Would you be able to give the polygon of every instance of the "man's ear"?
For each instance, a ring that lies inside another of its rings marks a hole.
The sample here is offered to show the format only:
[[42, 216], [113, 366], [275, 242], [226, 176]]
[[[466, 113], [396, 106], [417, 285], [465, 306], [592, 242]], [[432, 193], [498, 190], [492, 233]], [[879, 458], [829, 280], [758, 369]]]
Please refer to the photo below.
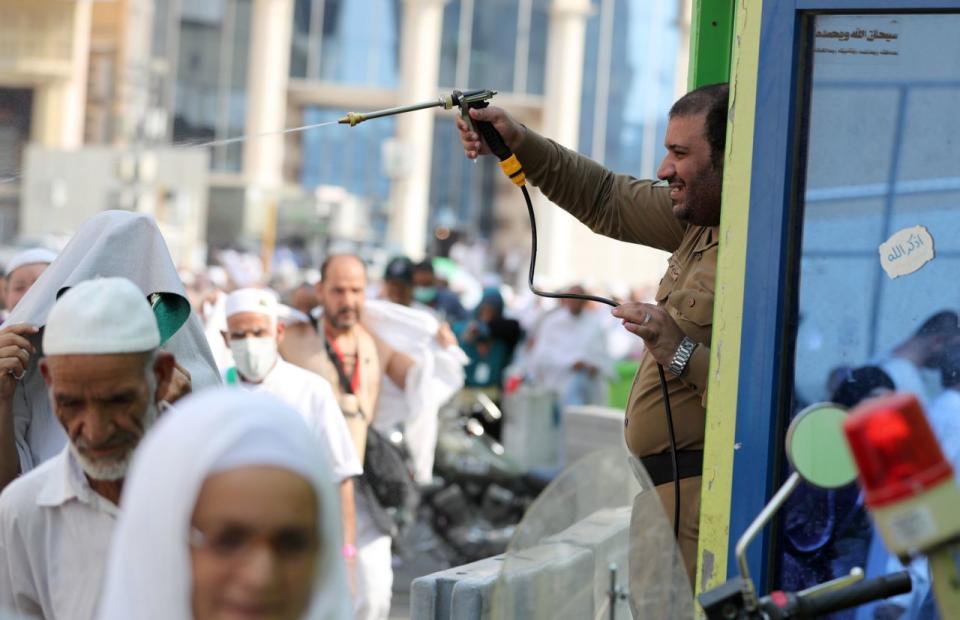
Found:
[[153, 371], [157, 382], [156, 387], [156, 391], [152, 398], [158, 400], [159, 395], [166, 394], [170, 386], [176, 364], [174, 355], [165, 351], [158, 351], [153, 367]]
[[314, 289], [316, 298], [318, 305], [323, 305], [324, 301], [323, 288], [323, 284], [321, 280], [314, 285]]
[[278, 321], [276, 325], [276, 338], [278, 345], [283, 341], [285, 334], [286, 325], [282, 321]]

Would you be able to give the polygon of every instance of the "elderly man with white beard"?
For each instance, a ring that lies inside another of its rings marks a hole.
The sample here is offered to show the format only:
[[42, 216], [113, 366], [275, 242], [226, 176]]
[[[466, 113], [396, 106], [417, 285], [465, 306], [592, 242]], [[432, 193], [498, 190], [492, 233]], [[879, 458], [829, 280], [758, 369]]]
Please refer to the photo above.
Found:
[[82, 620], [94, 618], [102, 585], [106, 558], [115, 525], [123, 482], [132, 453], [164, 404], [158, 399], [170, 383], [176, 361], [170, 353], [159, 351], [160, 331], [149, 303], [136, 285], [120, 277], [85, 281], [67, 290], [51, 309], [42, 341], [45, 357], [39, 362], [53, 409], [69, 440], [65, 448], [56, 456], [13, 482], [0, 495], [0, 607], [38, 618]]

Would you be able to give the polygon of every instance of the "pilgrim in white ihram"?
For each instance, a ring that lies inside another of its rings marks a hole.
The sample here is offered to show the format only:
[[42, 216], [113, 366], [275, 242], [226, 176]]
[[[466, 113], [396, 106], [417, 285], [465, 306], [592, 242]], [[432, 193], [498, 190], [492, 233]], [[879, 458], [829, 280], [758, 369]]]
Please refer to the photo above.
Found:
[[161, 337], [154, 314], [139, 288], [127, 279], [107, 278], [78, 283], [60, 298], [49, 313], [42, 343], [47, 356], [41, 365], [56, 404], [58, 418], [70, 435], [70, 441], [57, 455], [11, 483], [0, 496], [0, 607], [47, 620], [86, 620], [93, 618], [101, 589], [107, 553], [118, 513], [119, 488], [137, 443], [156, 418], [160, 404], [156, 401], [172, 374], [174, 362], [171, 355], [157, 352]]

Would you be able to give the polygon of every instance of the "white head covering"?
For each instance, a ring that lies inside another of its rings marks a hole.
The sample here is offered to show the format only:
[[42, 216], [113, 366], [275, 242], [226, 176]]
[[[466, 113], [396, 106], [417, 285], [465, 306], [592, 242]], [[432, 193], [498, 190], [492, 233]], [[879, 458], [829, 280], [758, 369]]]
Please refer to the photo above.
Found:
[[236, 389], [223, 388], [192, 395], [160, 419], [138, 448], [124, 486], [120, 517], [112, 544], [99, 620], [162, 620], [190, 618], [192, 582], [188, 541], [190, 520], [201, 485], [211, 473], [252, 465], [270, 465], [288, 469], [308, 479], [319, 500], [318, 523], [321, 545], [311, 606], [304, 620], [350, 619], [350, 599], [341, 552], [340, 511], [329, 473], [301, 417], [273, 396]]
[[245, 288], [233, 291], [227, 296], [225, 310], [227, 318], [236, 314], [248, 312], [264, 315], [276, 321], [278, 314], [278, 302], [275, 294], [268, 289], [252, 288]]
[[49, 265], [55, 261], [57, 257], [56, 253], [45, 248], [36, 247], [24, 250], [14, 255], [6, 265], [6, 275], [8, 276], [21, 267], [34, 264], [45, 264]]
[[[53, 264], [49, 266], [12, 311], [5, 324], [10, 325], [22, 323], [43, 327], [55, 302], [65, 289], [98, 277], [124, 277], [133, 282], [154, 307], [161, 333], [162, 348], [175, 355], [177, 362], [189, 371], [194, 391], [221, 383], [221, 378], [198, 318], [191, 314], [186, 295], [163, 238], [154, 220], [146, 215], [123, 211], [105, 211], [85, 221]], [[68, 440], [50, 406], [47, 390], [38, 367], [38, 361], [42, 354], [32, 355], [24, 378], [17, 386], [14, 402], [15, 433], [21, 471], [26, 472], [61, 451]], [[30, 341], [40, 350], [41, 338], [31, 335]]]
[[83, 282], [65, 292], [55, 304], [49, 314], [43, 337], [43, 348], [46, 355], [137, 353], [155, 350], [160, 344], [160, 333], [151, 307], [138, 287], [125, 278], [102, 278]]

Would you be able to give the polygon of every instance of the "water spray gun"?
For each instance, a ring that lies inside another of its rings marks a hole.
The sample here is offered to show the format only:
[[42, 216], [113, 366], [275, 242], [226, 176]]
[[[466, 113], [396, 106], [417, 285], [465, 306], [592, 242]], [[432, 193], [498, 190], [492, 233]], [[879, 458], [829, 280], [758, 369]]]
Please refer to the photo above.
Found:
[[498, 157], [501, 168], [511, 181], [519, 187], [523, 187], [525, 183], [525, 176], [521, 165], [492, 124], [485, 121], [474, 121], [469, 114], [470, 108], [479, 109], [487, 107], [489, 100], [498, 93], [492, 90], [478, 90], [466, 92], [455, 90], [450, 94], [441, 96], [437, 100], [365, 113], [349, 112], [337, 122], [353, 127], [364, 121], [377, 118], [437, 107], [449, 110], [455, 107], [459, 108], [461, 117], [473, 131], [480, 133], [493, 153]]

